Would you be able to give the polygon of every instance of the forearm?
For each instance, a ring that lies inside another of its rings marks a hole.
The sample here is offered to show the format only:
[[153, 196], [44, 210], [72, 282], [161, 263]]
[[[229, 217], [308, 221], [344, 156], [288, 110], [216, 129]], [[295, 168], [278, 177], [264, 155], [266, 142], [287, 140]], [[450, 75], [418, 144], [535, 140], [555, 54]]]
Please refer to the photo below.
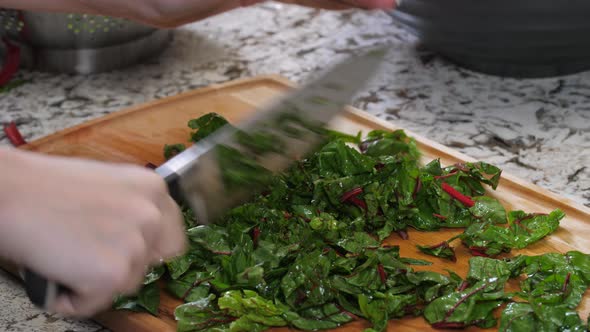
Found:
[[21, 10], [41, 11], [58, 12], [81, 12], [91, 14], [97, 14], [96, 10], [80, 1], [76, 0], [0, 0], [0, 7]]
[[214, 0], [156, 0], [134, 1], [108, 0], [0, 0], [0, 7], [23, 10], [38, 11], [81, 13], [112, 16], [126, 18], [149, 25], [166, 28], [173, 27], [207, 18], [241, 6], [242, 0], [226, 0], [222, 1]]

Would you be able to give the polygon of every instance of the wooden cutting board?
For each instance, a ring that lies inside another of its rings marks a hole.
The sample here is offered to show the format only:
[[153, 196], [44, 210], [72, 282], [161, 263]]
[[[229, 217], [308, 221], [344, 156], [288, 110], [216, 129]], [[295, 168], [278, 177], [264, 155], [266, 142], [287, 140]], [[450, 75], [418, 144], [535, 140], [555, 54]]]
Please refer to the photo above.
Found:
[[[142, 166], [149, 162], [157, 165], [163, 162], [162, 147], [168, 143], [187, 143], [189, 132], [186, 124], [189, 120], [210, 112], [216, 112], [224, 116], [231, 122], [239, 121], [247, 117], [259, 106], [286, 92], [295, 85], [280, 77], [264, 76], [216, 85], [182, 94], [118, 112], [57, 133], [22, 146], [22, 149], [56, 155], [83, 157], [105, 161], [134, 163]], [[490, 194], [500, 199], [508, 209], [523, 209], [529, 212], [547, 212], [556, 208], [562, 209], [567, 215], [558, 231], [550, 237], [518, 253], [533, 255], [548, 252], [565, 252], [572, 249], [590, 253], [590, 209], [505, 173], [498, 190]], [[122, 311], [102, 313], [95, 320], [115, 331], [175, 331], [174, 309], [181, 302], [163, 293], [158, 318], [147, 314]], [[410, 239], [405, 241], [394, 235], [388, 242], [400, 246], [402, 256], [426, 259], [435, 262], [433, 266], [415, 268], [433, 270], [444, 273], [446, 268], [453, 270], [464, 277], [467, 271], [469, 254], [463, 246], [458, 246], [457, 252], [458, 260], [455, 264], [416, 252], [415, 244], [436, 244], [461, 231], [445, 230], [433, 233], [409, 232]], [[400, 128], [350, 107], [347, 112], [331, 124], [334, 129], [354, 134], [361, 130], [365, 132], [375, 129], [395, 130]], [[417, 141], [426, 162], [439, 157], [444, 165], [474, 160], [449, 148], [409, 132]], [[432, 330], [422, 317], [390, 321], [389, 329], [397, 331]], [[360, 331], [369, 325], [363, 322], [355, 322], [338, 329], [338, 331]], [[590, 298], [587, 293], [579, 309], [582, 319], [586, 318], [590, 311]], [[288, 331], [288, 329], [276, 329], [276, 331]]]

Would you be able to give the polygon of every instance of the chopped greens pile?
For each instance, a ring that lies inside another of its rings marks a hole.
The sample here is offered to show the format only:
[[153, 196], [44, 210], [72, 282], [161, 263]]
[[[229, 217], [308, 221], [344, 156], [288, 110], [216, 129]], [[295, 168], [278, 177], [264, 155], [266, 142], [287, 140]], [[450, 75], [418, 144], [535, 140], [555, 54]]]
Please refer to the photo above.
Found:
[[[272, 327], [288, 326], [304, 330], [332, 329], [354, 320], [367, 319], [373, 326], [365, 331], [385, 331], [389, 320], [410, 316], [423, 316], [434, 328], [499, 327], [503, 331], [587, 331], [588, 327], [575, 310], [590, 283], [590, 256], [576, 251], [560, 254], [552, 253], [536, 256], [495, 257], [500, 254], [527, 247], [554, 232], [565, 215], [559, 209], [548, 214], [508, 211], [495, 199], [484, 195], [486, 188], [496, 189], [502, 172], [497, 167], [481, 162], [442, 167], [438, 159], [422, 167], [418, 161], [420, 154], [413, 139], [400, 130], [392, 132], [377, 130], [368, 133], [366, 139], [328, 131], [326, 145], [274, 179], [270, 186], [259, 191], [251, 201], [229, 211], [220, 223], [208, 226], [198, 225], [190, 209], [183, 207], [190, 249], [186, 254], [153, 268], [145, 278], [144, 286], [135, 297], [117, 297], [113, 308], [149, 312], [157, 316], [160, 282], [169, 293], [185, 302], [175, 310], [179, 331], [262, 331]], [[407, 240], [409, 227], [422, 231], [434, 231], [444, 228], [464, 228], [464, 232], [442, 243], [421, 245], [415, 250], [456, 261], [452, 240], [460, 240], [473, 254], [466, 280], [451, 271], [446, 274], [414, 270], [412, 266], [432, 264], [426, 261], [401, 257], [398, 246], [384, 246], [380, 243], [394, 233]], [[192, 141], [196, 142], [228, 123], [221, 116], [212, 113], [191, 121]], [[186, 148], [181, 143], [164, 147], [167, 159]], [[520, 289], [510, 293], [505, 287], [509, 280], [518, 278]], [[501, 309], [501, 319], [493, 314]]]

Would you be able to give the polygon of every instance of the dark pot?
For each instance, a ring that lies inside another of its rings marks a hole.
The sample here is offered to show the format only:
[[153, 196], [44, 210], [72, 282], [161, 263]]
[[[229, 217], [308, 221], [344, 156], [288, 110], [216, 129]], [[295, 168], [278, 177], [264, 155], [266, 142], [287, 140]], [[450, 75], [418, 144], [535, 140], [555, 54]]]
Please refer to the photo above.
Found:
[[403, 0], [401, 4], [391, 15], [411, 32], [418, 37], [423, 47], [439, 54], [458, 64], [474, 70], [495, 75], [515, 77], [546, 77], [570, 74], [590, 69], [590, 0], [562, 0], [558, 1], [540, 0]]

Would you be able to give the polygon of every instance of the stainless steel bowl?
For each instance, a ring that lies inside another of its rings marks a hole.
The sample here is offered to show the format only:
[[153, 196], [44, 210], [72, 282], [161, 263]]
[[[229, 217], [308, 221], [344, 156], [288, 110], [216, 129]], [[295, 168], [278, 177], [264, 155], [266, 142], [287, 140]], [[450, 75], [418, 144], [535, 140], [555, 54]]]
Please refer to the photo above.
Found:
[[63, 13], [27, 12], [20, 12], [19, 18], [23, 29], [13, 29], [4, 32], [8, 37], [19, 44], [23, 51], [22, 63], [26, 67], [44, 71], [69, 73], [86, 74], [108, 71], [132, 65], [154, 56], [163, 51], [169, 43], [172, 37], [172, 31], [154, 28], [123, 19], [101, 16]]

